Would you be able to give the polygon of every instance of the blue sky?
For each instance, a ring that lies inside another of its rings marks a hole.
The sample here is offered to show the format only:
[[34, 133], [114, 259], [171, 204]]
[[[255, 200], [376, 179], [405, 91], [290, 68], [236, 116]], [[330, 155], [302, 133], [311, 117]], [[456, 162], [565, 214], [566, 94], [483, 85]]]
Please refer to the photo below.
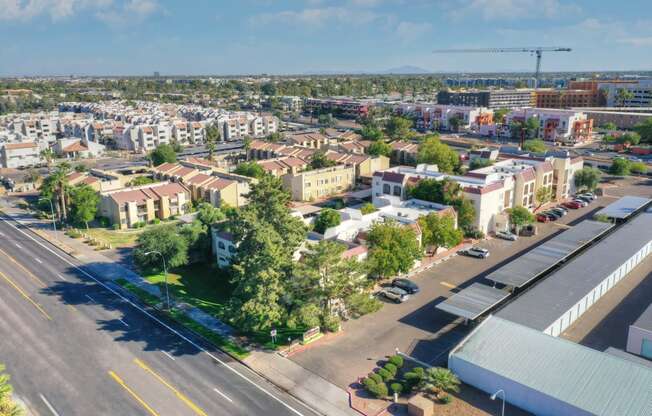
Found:
[[526, 54], [432, 54], [431, 49], [526, 46], [569, 46], [574, 52], [544, 55], [543, 71], [652, 69], [652, 11], [649, 0], [412, 0], [164, 0], [0, 0], [0, 75], [59, 75], [74, 74], [141, 75], [159, 71], [163, 74], [216, 74], [303, 73], [311, 71], [375, 71], [409, 65], [436, 71], [531, 71], [535, 60]]

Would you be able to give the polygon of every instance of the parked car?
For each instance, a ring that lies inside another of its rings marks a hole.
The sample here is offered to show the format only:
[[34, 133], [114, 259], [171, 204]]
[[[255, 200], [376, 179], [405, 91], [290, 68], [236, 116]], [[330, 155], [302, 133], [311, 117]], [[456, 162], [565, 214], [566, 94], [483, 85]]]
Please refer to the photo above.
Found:
[[511, 241], [515, 241], [518, 239], [517, 235], [512, 233], [508, 231], [498, 231], [495, 233], [497, 237], [506, 240]]
[[388, 287], [381, 290], [379, 294], [385, 297], [386, 299], [394, 301], [396, 303], [403, 303], [409, 299], [409, 294], [404, 290], [398, 287]]
[[568, 211], [566, 209], [562, 209], [558, 207], [556, 207], [551, 209], [548, 211], [553, 212], [558, 214], [562, 217], [566, 215], [567, 215]]
[[580, 207], [584, 207], [588, 206], [589, 203], [586, 200], [578, 198], [576, 198], [572, 200], [574, 201], [572, 202], [576, 202], [582, 206]]
[[572, 209], [577, 209], [582, 208], [583, 205], [581, 203], [574, 201], [569, 201], [562, 204], [565, 207]]
[[480, 247], [470, 247], [472, 248], [461, 250], [460, 249], [460, 254], [483, 259], [489, 257], [489, 253], [490, 254], [488, 250]]
[[397, 278], [392, 281], [392, 286], [397, 287], [404, 290], [405, 291], [409, 294], [415, 294], [419, 292], [420, 290], [418, 285], [412, 281], [408, 279], [402, 278]]
[[546, 223], [550, 221], [552, 219], [546, 215], [542, 214], [538, 214], [536, 217], [536, 220], [539, 222]]
[[592, 200], [596, 200], [597, 198], [598, 197], [594, 194], [590, 192], [587, 192], [582, 194], [576, 195], [579, 197], [586, 197], [591, 199]]
[[562, 216], [563, 215], [559, 213], [552, 210], [548, 210], [548, 211], [543, 212], [543, 214], [548, 216], [551, 220], [555, 221], [561, 218]]
[[594, 201], [593, 200], [593, 199], [588, 196], [580, 195], [581, 196], [577, 196], [574, 198], [585, 202], [588, 204], [589, 204]]

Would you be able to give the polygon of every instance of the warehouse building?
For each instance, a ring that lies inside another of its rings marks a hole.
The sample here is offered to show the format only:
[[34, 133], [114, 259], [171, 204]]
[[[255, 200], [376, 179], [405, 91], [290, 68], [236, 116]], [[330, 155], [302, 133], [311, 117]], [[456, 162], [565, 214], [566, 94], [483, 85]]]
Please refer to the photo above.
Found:
[[594, 350], [560, 338], [552, 337], [534, 329], [492, 315], [477, 327], [473, 332], [451, 351], [448, 358], [448, 367], [465, 383], [491, 394], [502, 389], [506, 401], [536, 415], [549, 416], [649, 416], [652, 412], [652, 368], [608, 353]]
[[619, 227], [559, 269], [542, 280], [497, 312], [496, 316], [543, 332], [553, 336], [558, 336], [621, 280], [625, 278], [652, 250], [652, 210], [638, 215]]

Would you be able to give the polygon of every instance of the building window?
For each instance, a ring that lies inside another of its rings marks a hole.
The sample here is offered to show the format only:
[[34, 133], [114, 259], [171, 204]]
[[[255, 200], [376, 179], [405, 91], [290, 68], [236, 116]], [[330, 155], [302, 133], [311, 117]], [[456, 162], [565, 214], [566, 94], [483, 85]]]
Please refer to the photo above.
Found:
[[224, 250], [225, 248], [225, 247], [224, 243], [220, 241], [219, 243], [218, 241], [218, 248]]
[[399, 186], [394, 186], [393, 190], [393, 194], [394, 196], [398, 196], [400, 197], [402, 193], [402, 188]]
[[391, 189], [389, 184], [384, 184], [383, 187], [383, 194], [391, 194]]

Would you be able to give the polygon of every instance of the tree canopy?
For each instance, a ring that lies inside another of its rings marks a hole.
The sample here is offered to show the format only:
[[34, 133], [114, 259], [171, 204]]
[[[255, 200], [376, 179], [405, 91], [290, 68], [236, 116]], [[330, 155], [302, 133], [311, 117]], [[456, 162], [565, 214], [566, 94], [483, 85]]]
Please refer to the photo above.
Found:
[[529, 139], [531, 140], [526, 140], [523, 145], [522, 150], [535, 153], [542, 153], [546, 151], [547, 149], [546, 145], [544, 141], [540, 139]]
[[387, 122], [385, 126], [385, 134], [390, 138], [395, 140], [400, 139], [409, 139], [412, 135], [411, 129], [413, 124], [412, 120], [399, 116], [392, 116]]
[[326, 153], [322, 151], [318, 151], [313, 154], [310, 163], [311, 168], [315, 169], [319, 169], [329, 167], [336, 165], [336, 162], [327, 158]]
[[425, 140], [419, 145], [417, 157], [417, 163], [436, 164], [440, 172], [452, 173], [458, 170], [460, 165], [459, 155], [449, 146], [443, 143], [438, 139], [433, 137]]
[[369, 125], [365, 125], [359, 132], [363, 139], [374, 141], [384, 140], [384, 134], [382, 130], [376, 126]]
[[200, 222], [209, 227], [216, 223], [225, 219], [226, 217], [220, 208], [215, 207], [211, 204], [207, 202], [203, 202], [198, 205], [197, 210], [197, 218]]
[[339, 212], [335, 210], [330, 208], [326, 208], [320, 212], [315, 220], [314, 227], [315, 231], [322, 234], [329, 228], [337, 226], [341, 223], [341, 217]]
[[634, 129], [640, 136], [642, 141], [649, 144], [652, 144], [652, 116], [644, 121], [635, 125]]
[[445, 215], [441, 216], [434, 212], [419, 218], [419, 222], [422, 232], [422, 245], [425, 247], [430, 246], [434, 246], [435, 250], [440, 247], [450, 248], [460, 244], [463, 238], [463, 232], [456, 228], [455, 219], [454, 215]]
[[78, 224], [85, 224], [88, 228], [88, 222], [92, 221], [95, 218], [100, 200], [99, 194], [87, 184], [81, 184], [71, 188], [70, 193], [70, 209], [71, 219]]
[[264, 176], [265, 172], [263, 168], [259, 164], [254, 161], [248, 162], [243, 162], [238, 165], [234, 171], [234, 173], [245, 176], [256, 178], [260, 178]]
[[375, 223], [369, 231], [367, 237], [370, 248], [368, 261], [371, 275], [377, 277], [381, 277], [393, 276], [399, 273], [407, 273], [413, 266], [415, 261], [419, 260], [422, 256], [422, 252], [414, 230], [393, 221], [381, 223]]
[[580, 189], [584, 189], [590, 191], [594, 190], [597, 186], [600, 179], [601, 173], [598, 169], [589, 167], [585, 167], [575, 173], [574, 180], [576, 187]]
[[174, 149], [171, 145], [167, 144], [159, 144], [150, 154], [150, 158], [154, 166], [160, 165], [164, 163], [172, 163], [176, 162], [176, 153]]
[[630, 174], [631, 167], [631, 163], [629, 160], [622, 158], [614, 158], [608, 172], [613, 175], [620, 176], [626, 176]]
[[508, 210], [509, 215], [510, 223], [518, 229], [523, 226], [533, 223], [535, 219], [534, 215], [526, 208], [522, 206], [516, 206]]
[[172, 268], [184, 265], [188, 263], [188, 243], [186, 239], [178, 233], [176, 226], [172, 225], [159, 225], [146, 230], [138, 237], [137, 246], [134, 251], [134, 259], [137, 265], [143, 269], [148, 270], [162, 270], [162, 262], [159, 254], [145, 254], [150, 252], [157, 251], [164, 257], [167, 267]]
[[370, 144], [367, 150], [367, 154], [374, 156], [383, 156], [390, 157], [391, 155], [392, 149], [391, 145], [381, 140], [379, 140]]

